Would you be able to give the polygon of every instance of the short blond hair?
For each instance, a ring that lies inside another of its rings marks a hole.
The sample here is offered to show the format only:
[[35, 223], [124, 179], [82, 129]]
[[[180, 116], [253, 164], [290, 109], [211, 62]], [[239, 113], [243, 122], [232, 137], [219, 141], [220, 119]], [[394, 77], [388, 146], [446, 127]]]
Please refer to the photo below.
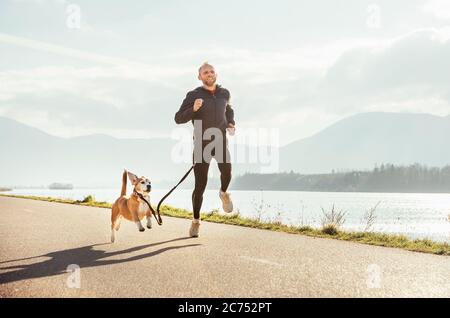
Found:
[[206, 61], [207, 62], [205, 62], [200, 66], [198, 70], [199, 74], [200, 74], [202, 69], [205, 67], [210, 67], [214, 68], [214, 66], [210, 64]]

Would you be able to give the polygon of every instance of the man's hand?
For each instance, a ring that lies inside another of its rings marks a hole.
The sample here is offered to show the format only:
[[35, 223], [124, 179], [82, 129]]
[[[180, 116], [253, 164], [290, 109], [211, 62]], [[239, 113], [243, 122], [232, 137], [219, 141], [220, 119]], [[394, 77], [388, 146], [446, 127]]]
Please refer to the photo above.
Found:
[[235, 125], [234, 125], [231, 123], [229, 123], [227, 129], [226, 129], [231, 137], [232, 136], [235, 134]]
[[196, 112], [202, 107], [203, 103], [203, 99], [196, 99], [193, 106], [193, 111]]

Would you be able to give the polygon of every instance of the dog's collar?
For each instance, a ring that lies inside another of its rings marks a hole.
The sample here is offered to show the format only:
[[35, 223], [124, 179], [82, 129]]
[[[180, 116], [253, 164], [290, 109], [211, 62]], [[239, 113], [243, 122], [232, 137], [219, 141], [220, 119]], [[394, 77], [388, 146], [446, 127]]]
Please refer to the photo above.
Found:
[[154, 216], [156, 220], [159, 225], [162, 225], [162, 220], [158, 210], [158, 217], [157, 214], [152, 207], [147, 199], [143, 195], [139, 193], [134, 189], [133, 192], [134, 195], [138, 197], [138, 201], [140, 199], [146, 203]]
[[134, 188], [133, 193], [138, 199], [145, 199], [145, 196], [142, 194], [138, 192], [137, 192]]

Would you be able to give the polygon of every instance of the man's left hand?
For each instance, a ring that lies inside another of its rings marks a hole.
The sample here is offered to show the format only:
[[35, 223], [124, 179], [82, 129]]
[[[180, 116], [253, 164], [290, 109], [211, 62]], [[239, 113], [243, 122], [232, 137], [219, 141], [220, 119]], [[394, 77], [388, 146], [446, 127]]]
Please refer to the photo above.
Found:
[[227, 129], [228, 132], [230, 136], [233, 136], [235, 133], [235, 125], [234, 125], [231, 123], [229, 123]]

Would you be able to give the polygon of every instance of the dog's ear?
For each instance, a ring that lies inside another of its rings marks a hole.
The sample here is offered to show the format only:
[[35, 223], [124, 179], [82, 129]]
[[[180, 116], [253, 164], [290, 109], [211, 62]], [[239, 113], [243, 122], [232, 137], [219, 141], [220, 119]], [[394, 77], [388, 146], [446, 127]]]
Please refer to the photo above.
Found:
[[138, 181], [138, 177], [134, 174], [128, 171], [128, 173], [127, 171], [128, 177], [130, 181], [133, 185], [136, 185]]

